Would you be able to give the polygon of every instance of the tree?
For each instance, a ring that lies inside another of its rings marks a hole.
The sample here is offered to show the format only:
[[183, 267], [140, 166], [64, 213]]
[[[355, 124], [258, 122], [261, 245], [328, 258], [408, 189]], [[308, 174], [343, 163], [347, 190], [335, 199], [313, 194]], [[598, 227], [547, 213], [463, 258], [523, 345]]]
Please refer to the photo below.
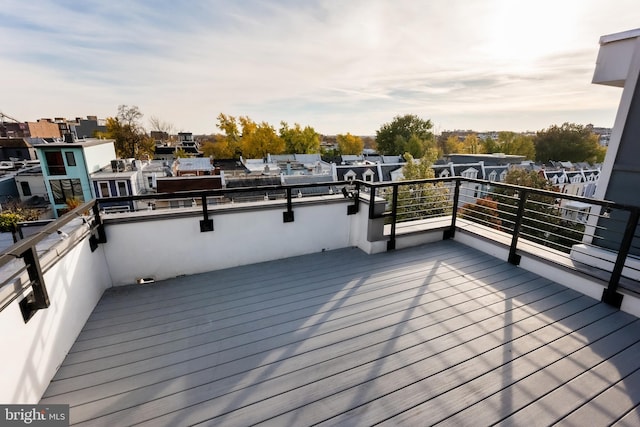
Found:
[[483, 152], [482, 146], [480, 141], [475, 133], [468, 133], [465, 137], [462, 143], [463, 147], [464, 153], [473, 154], [479, 154]]
[[338, 134], [336, 137], [336, 141], [338, 145], [339, 152], [342, 154], [347, 154], [357, 155], [362, 154], [364, 148], [364, 144], [362, 139], [358, 136], [351, 135], [350, 132], [346, 134]]
[[178, 147], [175, 151], [174, 153], [174, 157], [177, 158], [188, 158], [189, 156], [182, 147]]
[[534, 160], [536, 151], [534, 143], [533, 137], [526, 135], [510, 132], [503, 131], [498, 133], [498, 137], [494, 149], [498, 150], [493, 152], [498, 152], [510, 155], [521, 155], [530, 160]]
[[276, 133], [274, 128], [266, 122], [258, 124], [248, 117], [241, 117], [239, 119], [242, 129], [242, 136], [240, 145], [242, 154], [245, 158], [265, 158], [269, 153], [274, 154], [280, 154], [284, 152], [285, 148], [285, 142]]
[[212, 135], [206, 138], [202, 144], [201, 149], [205, 157], [212, 157], [218, 159], [230, 159], [234, 157], [234, 151], [230, 147], [227, 140], [224, 135], [219, 134], [215, 135]]
[[424, 120], [415, 115], [408, 114], [403, 116], [397, 116], [389, 123], [383, 124], [380, 129], [376, 132], [376, 141], [379, 153], [385, 155], [398, 155], [408, 152], [415, 158], [421, 158], [428, 149], [435, 148], [435, 143], [434, 136], [431, 130], [433, 126], [430, 120]]
[[[449, 190], [441, 183], [434, 184], [428, 183], [414, 183], [416, 184], [402, 185], [398, 187], [398, 201], [396, 209], [398, 222], [421, 219], [440, 216], [450, 213], [451, 209], [449, 201]], [[403, 168], [403, 180], [411, 180], [430, 179], [434, 178], [435, 174], [432, 168], [432, 163], [435, 159], [436, 150], [432, 149], [420, 161], [415, 161], [413, 157], [410, 153], [405, 153], [406, 164]], [[387, 201], [392, 201], [392, 194], [386, 194]]]
[[166, 138], [170, 138], [174, 131], [174, 126], [170, 123], [162, 120], [155, 116], [151, 116], [149, 119], [150, 129], [151, 131], [160, 132], [166, 136]]
[[320, 153], [320, 136], [313, 127], [307, 126], [301, 128], [300, 124], [295, 123], [293, 128], [289, 128], [287, 122], [281, 121], [281, 126], [279, 132], [280, 138], [285, 142], [285, 151], [289, 153], [305, 154]]
[[598, 163], [603, 161], [606, 150], [606, 148], [599, 146], [599, 137], [588, 128], [584, 126], [571, 123], [565, 123], [561, 126], [552, 125], [547, 129], [537, 132], [534, 141], [536, 154], [535, 159], [542, 162], [547, 162], [551, 160], [560, 161], [581, 162]]
[[443, 154], [462, 153], [464, 152], [464, 145], [457, 135], [450, 135], [445, 139], [441, 148]]
[[224, 132], [224, 145], [226, 146], [224, 149], [225, 153], [230, 153], [230, 156], [223, 156], [227, 158], [239, 158], [242, 153], [240, 146], [240, 133], [236, 118], [232, 116], [225, 115], [224, 113], [220, 113], [217, 119], [217, 127]]
[[477, 199], [476, 203], [468, 203], [464, 205], [457, 211], [460, 218], [470, 219], [471, 220], [488, 226], [495, 229], [500, 230], [502, 222], [500, 219], [498, 209], [498, 202], [489, 197], [486, 197]]
[[137, 106], [128, 107], [127, 105], [120, 105], [118, 108], [118, 113], [116, 117], [108, 117], [106, 121], [107, 132], [100, 135], [114, 140], [116, 155], [121, 158], [139, 158], [145, 155], [152, 156], [155, 148], [155, 142], [149, 137], [148, 137], [138, 122], [144, 116], [139, 110]]
[[[563, 221], [555, 197], [551, 196], [528, 193], [520, 233], [525, 238], [558, 250], [569, 252], [571, 245], [581, 240], [585, 225]], [[515, 218], [519, 201], [519, 195], [516, 189], [498, 187], [495, 191], [495, 197], [499, 204], [499, 212], [503, 229], [513, 230]], [[521, 169], [512, 169], [506, 174], [505, 183], [526, 187], [551, 191], [556, 191], [553, 186], [540, 174], [534, 171], [529, 171]]]

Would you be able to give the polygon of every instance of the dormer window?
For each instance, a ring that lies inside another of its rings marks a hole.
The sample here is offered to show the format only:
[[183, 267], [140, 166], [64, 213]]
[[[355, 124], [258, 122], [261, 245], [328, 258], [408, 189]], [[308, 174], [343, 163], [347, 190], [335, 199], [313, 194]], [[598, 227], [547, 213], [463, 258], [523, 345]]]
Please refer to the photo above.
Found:
[[497, 172], [494, 170], [489, 174], [488, 179], [489, 177], [489, 181], [495, 181], [497, 178]]
[[440, 178], [448, 178], [450, 175], [450, 173], [448, 169], [444, 169], [439, 175]]
[[375, 176], [374, 172], [369, 169], [367, 169], [363, 174], [363, 180], [366, 182], [373, 182], [374, 174]]
[[349, 170], [344, 176], [345, 180], [349, 181], [353, 181], [355, 180], [357, 175], [356, 174], [353, 170]]
[[478, 170], [474, 168], [469, 168], [467, 169], [461, 173], [461, 176], [464, 178], [472, 179], [476, 179], [478, 174]]

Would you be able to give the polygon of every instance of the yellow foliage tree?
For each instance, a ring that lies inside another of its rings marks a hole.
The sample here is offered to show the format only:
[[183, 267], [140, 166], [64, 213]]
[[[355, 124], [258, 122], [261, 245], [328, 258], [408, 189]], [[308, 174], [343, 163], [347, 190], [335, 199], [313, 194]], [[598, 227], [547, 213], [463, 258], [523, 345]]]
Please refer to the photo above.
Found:
[[338, 148], [341, 154], [347, 154], [358, 155], [362, 153], [364, 148], [364, 144], [362, 138], [347, 133], [348, 134], [338, 134], [336, 137], [336, 141], [338, 145]]

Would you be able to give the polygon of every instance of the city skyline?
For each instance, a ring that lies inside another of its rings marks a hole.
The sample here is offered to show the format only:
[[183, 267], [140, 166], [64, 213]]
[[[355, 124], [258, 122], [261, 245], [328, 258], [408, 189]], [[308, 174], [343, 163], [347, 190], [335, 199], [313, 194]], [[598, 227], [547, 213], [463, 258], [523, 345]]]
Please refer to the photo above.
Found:
[[5, 77], [0, 111], [25, 122], [45, 117], [116, 116], [118, 104], [137, 105], [144, 114], [143, 123], [148, 130], [151, 116], [172, 124], [176, 131], [189, 131], [197, 134], [217, 132], [216, 117], [221, 113], [268, 122], [278, 129], [280, 121], [310, 125], [323, 134], [348, 133], [370, 135], [397, 115], [414, 114], [433, 122], [435, 132], [455, 129], [533, 131], [568, 122], [612, 128], [622, 89], [591, 84], [601, 36], [638, 28], [640, 12], [633, 0], [612, 0], [605, 5], [595, 1], [541, 1], [531, 5], [501, 0], [477, 1], [355, 1], [345, 4], [335, 1], [211, 1], [185, 7], [170, 1], [96, 2], [41, 1], [36, 3], [8, 0], [0, 12], [0, 37], [6, 41], [0, 48], [0, 66]]

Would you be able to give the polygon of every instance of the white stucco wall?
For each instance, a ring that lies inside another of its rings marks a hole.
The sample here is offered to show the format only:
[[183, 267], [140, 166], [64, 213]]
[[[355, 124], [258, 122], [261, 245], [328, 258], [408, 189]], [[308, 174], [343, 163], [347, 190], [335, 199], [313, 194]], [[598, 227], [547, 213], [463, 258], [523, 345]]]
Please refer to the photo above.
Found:
[[[38, 402], [64, 359], [104, 291], [110, 284], [109, 273], [101, 247], [92, 254], [87, 237], [78, 244], [74, 247], [44, 274], [44, 279], [50, 299], [50, 308], [40, 310], [25, 324], [18, 304], [22, 297], [14, 301], [0, 313], [0, 329], [2, 333], [2, 342], [4, 350], [0, 352], [0, 402], [7, 404], [34, 404]], [[24, 297], [30, 292], [30, 288], [24, 292]]]
[[210, 215], [214, 222], [214, 232], [200, 232], [201, 209], [196, 208], [180, 209], [173, 212], [192, 212], [194, 216], [180, 217], [159, 211], [146, 213], [152, 221], [118, 222], [117, 215], [104, 217], [108, 242], [104, 248], [114, 285], [134, 284], [138, 278], [150, 278], [160, 280], [186, 274], [193, 274], [237, 266], [351, 246], [350, 234], [352, 217], [347, 215], [347, 203], [340, 195], [314, 198], [315, 202], [294, 202], [293, 207], [295, 222], [283, 223], [283, 213], [287, 206], [280, 202], [261, 203], [260, 209], [251, 209], [240, 205], [211, 208]]

